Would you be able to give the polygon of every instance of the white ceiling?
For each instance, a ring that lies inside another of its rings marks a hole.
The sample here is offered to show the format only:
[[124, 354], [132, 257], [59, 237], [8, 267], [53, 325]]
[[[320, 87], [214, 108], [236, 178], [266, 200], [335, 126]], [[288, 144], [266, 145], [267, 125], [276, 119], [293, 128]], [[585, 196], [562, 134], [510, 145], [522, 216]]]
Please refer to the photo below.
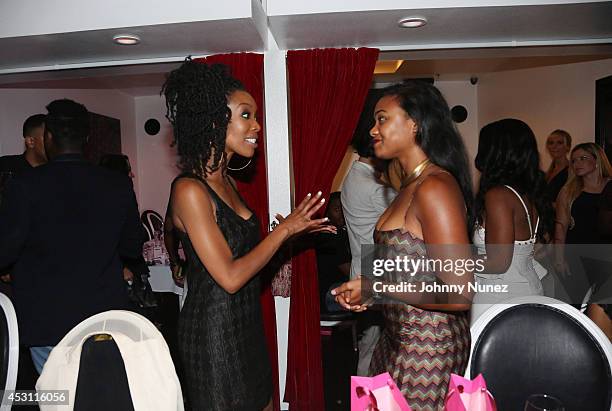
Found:
[[[49, 70], [85, 66], [107, 66], [135, 60], [174, 60], [190, 55], [201, 55], [245, 51], [264, 51], [267, 43], [266, 15], [259, 0], [227, 0], [220, 2], [201, 0], [131, 0], [127, 3], [123, 0], [88, 1], [62, 0], [45, 1], [35, 0], [1, 0], [0, 5], [0, 75], [16, 72]], [[113, 43], [113, 35], [125, 33], [136, 34], [143, 40], [137, 46], [122, 46]]]
[[480, 48], [441, 50], [426, 50], [387, 52], [382, 53], [382, 58], [391, 60], [400, 59], [403, 63], [394, 74], [377, 75], [377, 80], [381, 82], [389, 82], [398, 81], [405, 78], [434, 77], [439, 80], [466, 80], [473, 76], [478, 76], [484, 73], [488, 73], [548, 66], [556, 66], [567, 64], [606, 59], [612, 59], [612, 44], [607, 45], [562, 46], [500, 48]]
[[[388, 49], [441, 48], [463, 47], [462, 44], [489, 46], [516, 43], [525, 45], [601, 41], [612, 42], [612, 1], [587, 3], [495, 6], [378, 10], [348, 12], [273, 16], [269, 17], [269, 25], [280, 47], [284, 49], [349, 46], [374, 46]], [[425, 16], [428, 21], [426, 26], [416, 29], [405, 29], [397, 26], [398, 20], [409, 15]]]
[[[302, 1], [266, 0], [229, 0], [211, 3], [200, 0], [177, 0], [173, 3], [160, 0], [131, 0], [130, 10], [121, 11], [125, 1], [77, 2], [70, 0], [54, 0], [53, 6], [38, 0], [2, 0], [0, 4], [0, 87], [83, 88], [114, 88], [134, 96], [157, 94], [166, 74], [186, 56], [243, 51], [265, 51], [268, 46], [267, 29], [281, 49], [354, 46], [380, 47], [382, 59], [409, 59], [398, 71], [398, 76], [434, 75], [461, 77], [484, 72], [612, 58], [612, 1], [578, 2], [539, 0], [479, 0], [472, 2], [456, 0], [389, 0], [367, 1], [316, 0]], [[428, 18], [428, 25], [418, 29], [400, 29], [395, 22], [408, 15], [420, 15]], [[112, 35], [128, 31], [141, 36], [143, 42], [136, 46], [119, 46], [112, 43]], [[40, 25], [33, 16], [42, 11], [45, 17]]]
[[[235, 19], [215, 21], [182, 23], [86, 31], [5, 38], [0, 38], [0, 73], [53, 69], [57, 66], [66, 66], [70, 67], [86, 65], [101, 66], [127, 60], [176, 58], [191, 55], [201, 55], [243, 51], [264, 51], [264, 43], [251, 19]], [[113, 35], [125, 32], [137, 35], [143, 40], [137, 46], [125, 46], [114, 44]]]

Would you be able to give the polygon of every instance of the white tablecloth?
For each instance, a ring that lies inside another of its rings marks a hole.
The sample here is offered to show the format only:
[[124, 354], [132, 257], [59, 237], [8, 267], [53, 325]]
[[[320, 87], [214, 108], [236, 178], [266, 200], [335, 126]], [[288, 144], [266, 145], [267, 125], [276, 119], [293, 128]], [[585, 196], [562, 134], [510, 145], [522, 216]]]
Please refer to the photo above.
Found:
[[150, 272], [149, 281], [154, 292], [171, 292], [178, 295], [183, 295], [183, 288], [176, 285], [173, 280], [171, 272], [170, 266], [166, 265], [154, 265], [148, 267]]

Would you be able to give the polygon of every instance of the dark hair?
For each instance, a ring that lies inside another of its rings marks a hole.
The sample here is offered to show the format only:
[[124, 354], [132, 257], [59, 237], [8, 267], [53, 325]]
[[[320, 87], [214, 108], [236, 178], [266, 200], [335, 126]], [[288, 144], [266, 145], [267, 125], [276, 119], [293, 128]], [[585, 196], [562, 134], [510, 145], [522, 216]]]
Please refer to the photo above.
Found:
[[106, 168], [119, 172], [125, 175], [129, 175], [131, 171], [131, 167], [129, 162], [129, 158], [123, 154], [104, 154], [100, 159], [99, 165]]
[[383, 96], [394, 96], [402, 108], [415, 123], [417, 128], [415, 141], [432, 163], [450, 172], [459, 184], [468, 212], [468, 232], [472, 233], [473, 223], [473, 196], [471, 178], [466, 149], [462, 139], [452, 119], [450, 110], [446, 101], [438, 89], [425, 81], [409, 80], [399, 84], [387, 87], [383, 91]]
[[[241, 83], [230, 75], [227, 67], [219, 64], [211, 65], [193, 61], [189, 56], [180, 67], [170, 73], [162, 89], [166, 102], [167, 112], [166, 116], [173, 126], [175, 140], [180, 158], [179, 166], [185, 172], [194, 172], [205, 175], [218, 169], [224, 155], [227, 126], [231, 118], [231, 111], [227, 105], [229, 96], [235, 91], [244, 89]], [[212, 163], [208, 164], [212, 155]]]
[[89, 134], [89, 122], [88, 111], [84, 105], [68, 99], [61, 99], [52, 102], [46, 106], [48, 113], [45, 120], [46, 129], [52, 133], [55, 144], [62, 149], [69, 148], [82, 148]]
[[536, 207], [540, 220], [538, 235], [543, 240], [545, 233], [552, 233], [552, 206], [546, 195], [546, 184], [544, 172], [539, 169], [540, 160], [535, 135], [528, 125], [521, 120], [513, 119], [504, 119], [489, 124], [482, 128], [479, 136], [478, 151], [475, 161], [475, 166], [481, 173], [479, 188], [475, 203], [475, 214], [479, 220], [484, 212], [484, 198], [489, 189], [498, 186], [508, 185], [527, 197]]
[[369, 130], [365, 131], [361, 130], [360, 132], [354, 134], [351, 145], [356, 151], [360, 157], [370, 158], [375, 156], [371, 137], [369, 134]]
[[341, 201], [341, 194], [340, 190], [335, 192], [331, 192], [329, 196], [329, 200], [327, 202], [325, 210], [325, 216], [329, 216], [330, 215], [331, 207], [334, 202], [337, 202], [340, 207], [341, 207], [342, 202]]
[[341, 192], [339, 191], [334, 192], [330, 193], [329, 199], [329, 203], [331, 203], [333, 201], [341, 201]]
[[370, 89], [366, 98], [363, 109], [354, 132], [353, 137], [351, 141], [351, 145], [356, 151], [360, 157], [369, 158], [375, 157], [370, 131], [374, 125], [374, 119], [372, 115], [376, 104], [382, 93], [382, 89]]
[[46, 115], [42, 114], [36, 114], [31, 116], [26, 119], [23, 125], [23, 136], [24, 138], [31, 135], [35, 128], [44, 127]]

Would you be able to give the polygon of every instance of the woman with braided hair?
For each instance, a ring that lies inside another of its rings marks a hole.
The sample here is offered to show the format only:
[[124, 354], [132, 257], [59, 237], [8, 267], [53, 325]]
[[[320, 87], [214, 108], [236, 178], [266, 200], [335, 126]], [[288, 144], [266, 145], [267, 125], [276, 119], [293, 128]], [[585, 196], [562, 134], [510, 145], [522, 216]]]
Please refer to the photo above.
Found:
[[189, 408], [193, 410], [271, 410], [272, 375], [264, 334], [260, 302], [260, 283], [257, 274], [287, 239], [301, 233], [317, 231], [333, 231], [325, 219], [310, 219], [324, 203], [320, 192], [306, 197], [292, 213], [285, 218], [277, 216], [280, 222], [277, 228], [260, 242], [258, 236], [258, 220], [241, 198], [232, 179], [227, 174], [227, 164], [234, 154], [250, 159], [255, 153], [260, 126], [255, 118], [257, 106], [253, 98], [236, 79], [230, 76], [226, 67], [195, 62], [188, 58], [179, 68], [171, 72], [163, 88], [167, 106], [167, 117], [173, 126], [182, 172], [173, 182], [169, 203], [167, 220], [177, 232], [186, 254], [185, 272], [189, 282], [189, 291], [179, 318], [179, 350]]

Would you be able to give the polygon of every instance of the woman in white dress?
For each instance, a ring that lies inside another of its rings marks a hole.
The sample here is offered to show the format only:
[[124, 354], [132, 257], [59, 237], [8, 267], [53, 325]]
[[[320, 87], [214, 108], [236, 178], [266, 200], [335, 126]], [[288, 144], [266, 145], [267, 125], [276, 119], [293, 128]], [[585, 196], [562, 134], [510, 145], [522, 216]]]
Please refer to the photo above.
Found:
[[479, 290], [474, 297], [471, 319], [472, 323], [493, 304], [515, 297], [543, 294], [541, 279], [547, 271], [534, 260], [534, 247], [538, 238], [543, 239], [546, 233], [550, 233], [552, 228], [552, 208], [545, 195], [546, 183], [544, 174], [539, 168], [539, 155], [534, 134], [527, 124], [517, 119], [504, 119], [487, 125], [480, 132], [478, 151], [475, 161], [476, 168], [481, 172], [479, 188], [475, 203], [476, 222], [473, 241], [480, 254], [487, 254], [483, 271], [473, 273]]

